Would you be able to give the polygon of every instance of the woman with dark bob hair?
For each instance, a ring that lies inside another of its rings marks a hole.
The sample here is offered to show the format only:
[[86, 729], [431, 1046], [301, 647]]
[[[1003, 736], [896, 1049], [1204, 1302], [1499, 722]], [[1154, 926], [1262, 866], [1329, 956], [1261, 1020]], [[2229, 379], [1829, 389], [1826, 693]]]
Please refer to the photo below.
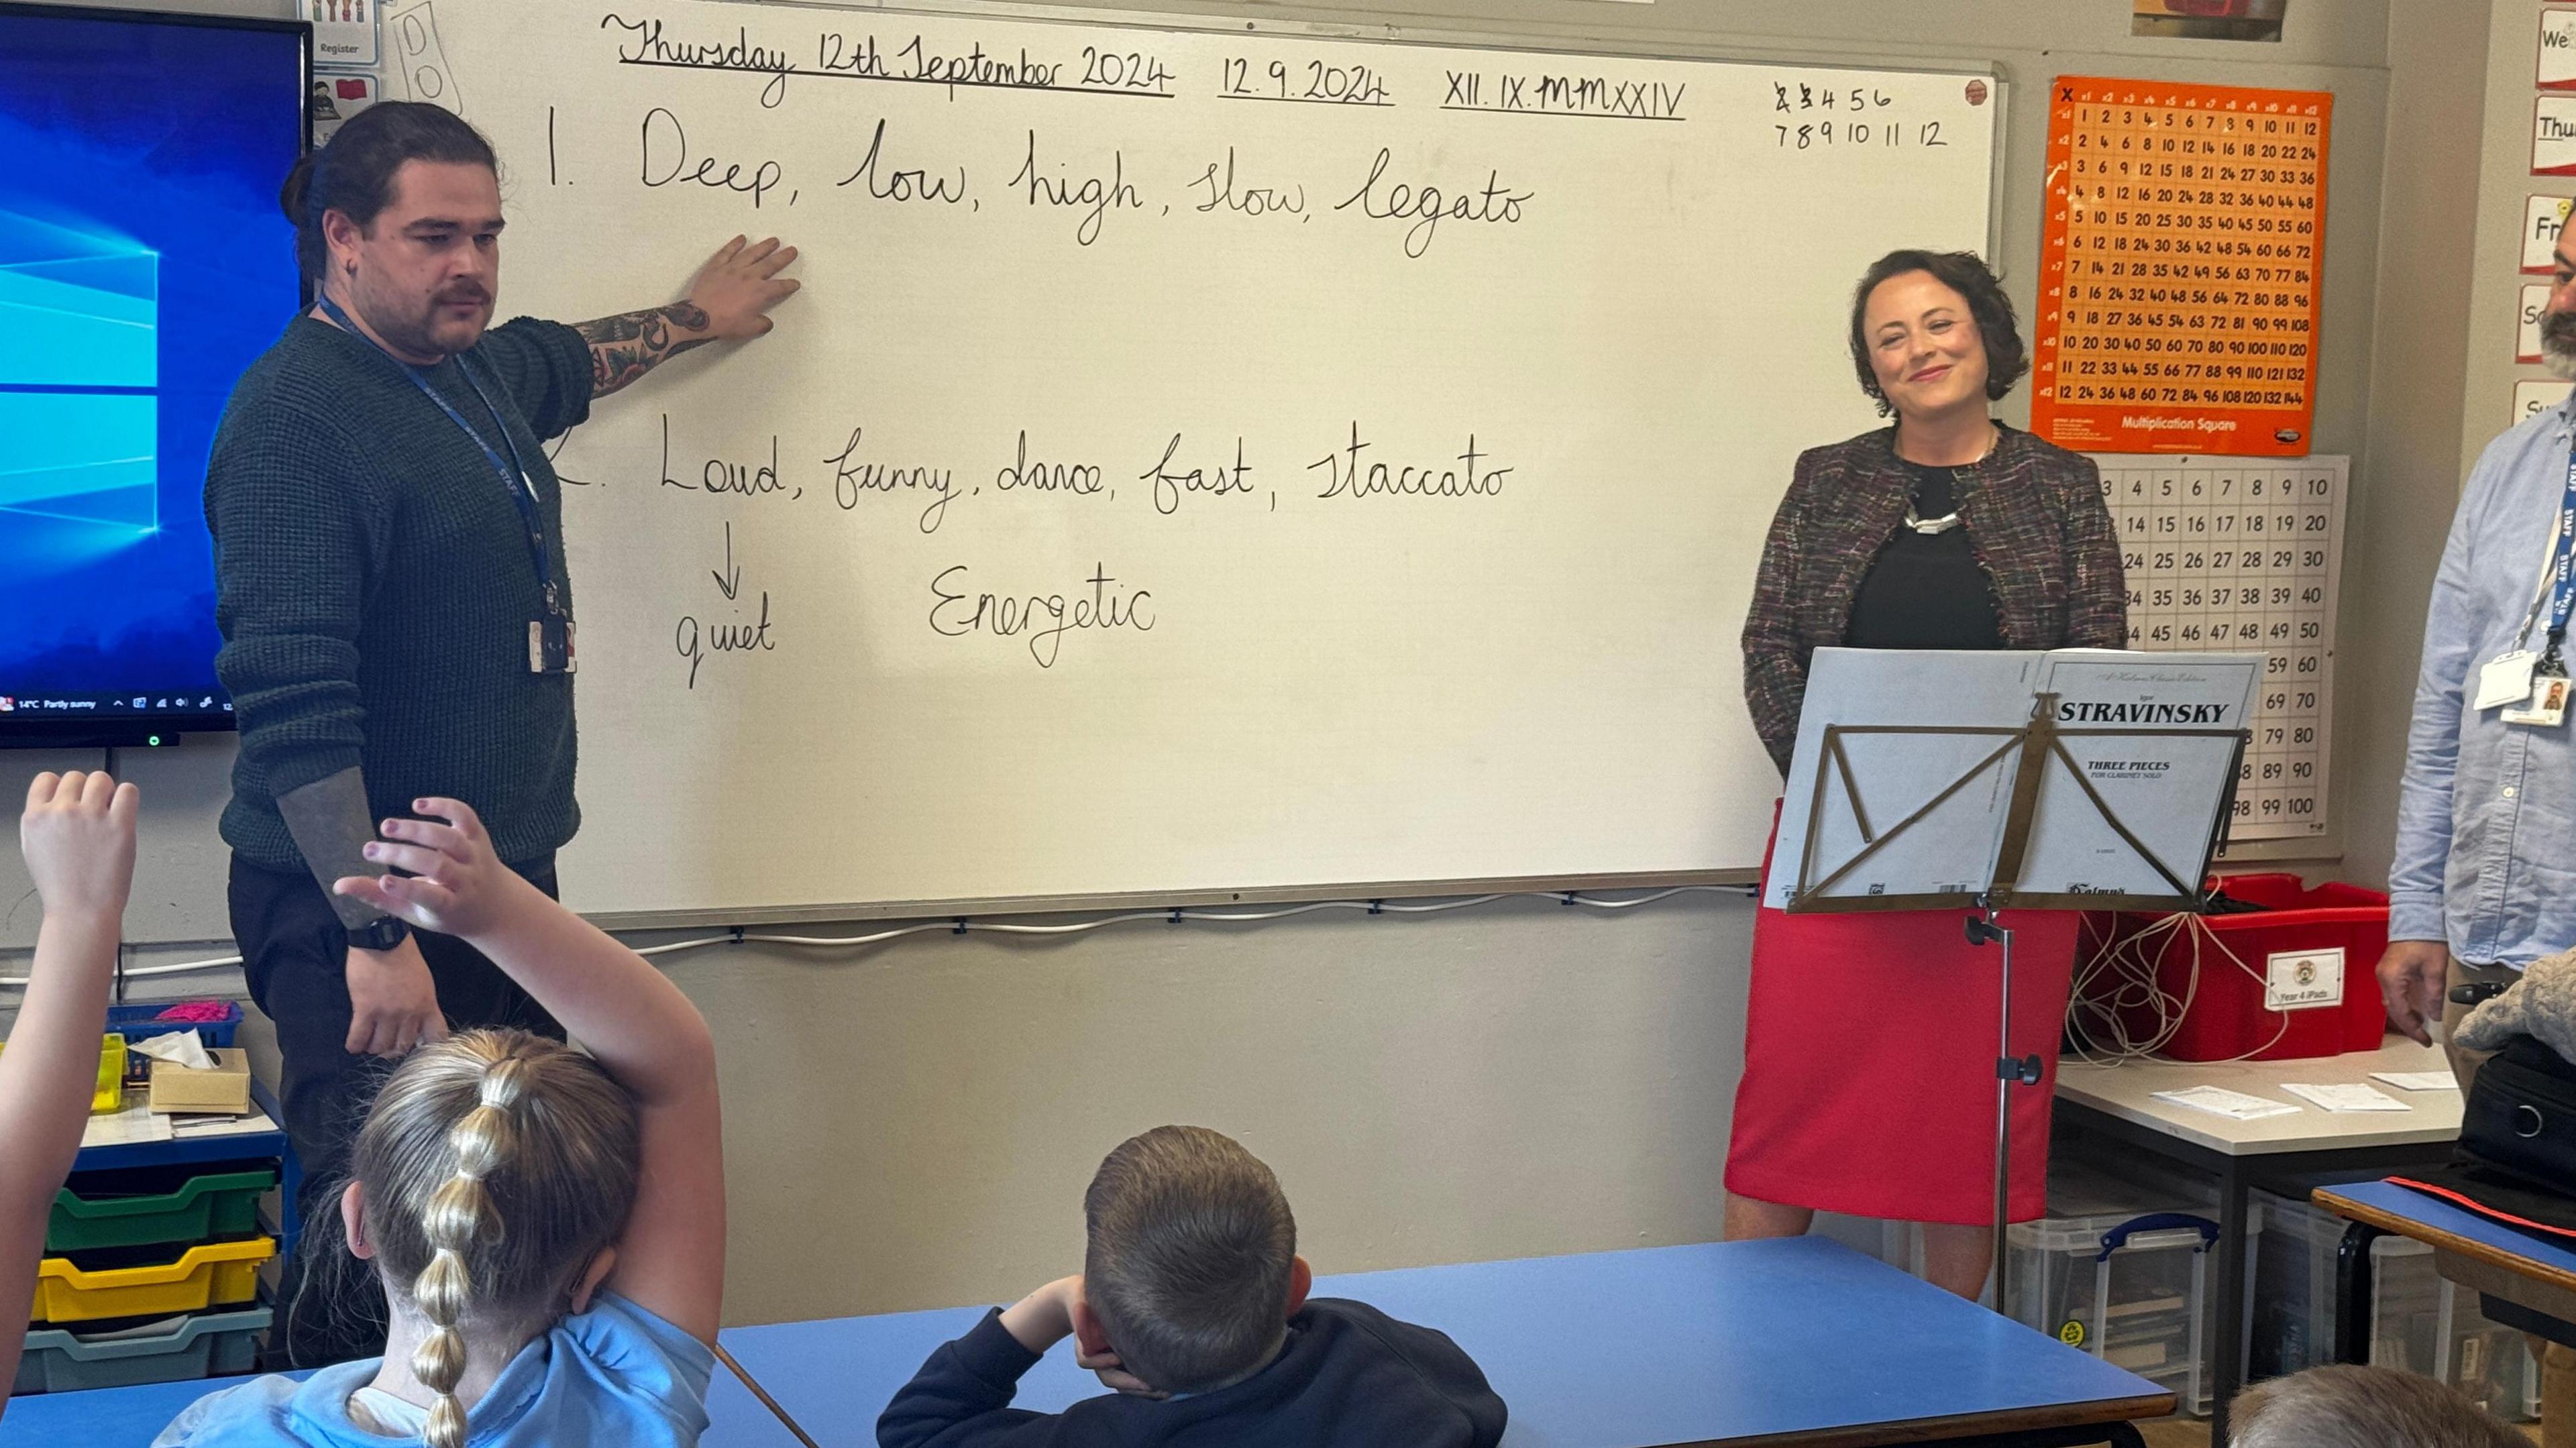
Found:
[[[1994, 420], [1989, 410], [2028, 369], [2012, 305], [1977, 256], [1903, 250], [1872, 265], [1854, 293], [1848, 338], [1860, 385], [1895, 425], [1803, 453], [1769, 532], [1742, 641], [1745, 688], [1755, 729], [1784, 774], [1790, 762], [1812, 651], [1819, 647], [1971, 650], [2125, 646], [2125, 591], [2114, 531], [2093, 462]], [[1744, 1077], [1738, 1090], [1727, 1172], [1726, 1234], [1730, 1239], [1803, 1234], [1817, 1209], [1923, 1223], [1927, 1275], [1963, 1297], [1980, 1293], [1992, 1254], [1995, 953], [1967, 945], [1957, 911], [1790, 915], [1763, 908], [1755, 921]], [[2013, 1095], [2011, 1215], [2021, 1221], [2043, 1214], [2050, 1100], [2075, 945], [2074, 914], [2025, 914], [2017, 922], [2013, 1049], [2044, 1056], [2042, 1085]]]

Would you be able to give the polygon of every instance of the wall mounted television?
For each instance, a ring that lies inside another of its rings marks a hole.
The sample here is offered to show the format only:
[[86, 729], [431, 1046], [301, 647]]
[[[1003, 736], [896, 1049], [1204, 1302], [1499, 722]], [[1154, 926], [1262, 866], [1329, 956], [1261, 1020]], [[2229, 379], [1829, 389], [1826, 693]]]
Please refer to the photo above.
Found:
[[296, 23], [0, 2], [0, 748], [145, 744], [232, 726], [230, 705], [215, 677], [214, 573], [201, 499], [208, 449], [231, 386], [301, 307], [292, 228], [277, 206], [279, 186], [308, 141], [309, 27]]

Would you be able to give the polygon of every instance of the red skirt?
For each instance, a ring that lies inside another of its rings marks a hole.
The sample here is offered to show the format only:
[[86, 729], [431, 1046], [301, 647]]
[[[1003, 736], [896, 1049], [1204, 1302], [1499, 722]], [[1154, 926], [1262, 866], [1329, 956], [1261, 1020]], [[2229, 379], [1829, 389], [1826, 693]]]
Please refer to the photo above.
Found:
[[[1994, 1114], [2000, 950], [1966, 943], [1961, 910], [1792, 915], [1764, 906], [1754, 924], [1743, 1077], [1737, 1091], [1725, 1184], [1737, 1196], [1873, 1218], [1979, 1225], [1992, 1223]], [[2052, 1095], [2080, 918], [2075, 912], [2002, 912], [1997, 922], [2015, 932], [2011, 1054], [2042, 1056], [2041, 1084], [2012, 1087], [2010, 1217], [2019, 1222], [2044, 1215]]]

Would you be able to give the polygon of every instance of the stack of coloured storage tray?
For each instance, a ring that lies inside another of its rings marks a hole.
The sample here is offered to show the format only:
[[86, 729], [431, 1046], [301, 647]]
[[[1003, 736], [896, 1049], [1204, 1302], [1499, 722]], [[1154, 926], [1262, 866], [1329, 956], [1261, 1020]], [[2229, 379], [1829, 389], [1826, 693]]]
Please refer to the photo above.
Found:
[[173, 1169], [88, 1174], [60, 1191], [51, 1217], [26, 1346], [13, 1393], [121, 1386], [249, 1371], [274, 1314], [259, 1301], [259, 1268], [276, 1254], [276, 1242], [259, 1231], [258, 1199], [278, 1184], [274, 1166]]

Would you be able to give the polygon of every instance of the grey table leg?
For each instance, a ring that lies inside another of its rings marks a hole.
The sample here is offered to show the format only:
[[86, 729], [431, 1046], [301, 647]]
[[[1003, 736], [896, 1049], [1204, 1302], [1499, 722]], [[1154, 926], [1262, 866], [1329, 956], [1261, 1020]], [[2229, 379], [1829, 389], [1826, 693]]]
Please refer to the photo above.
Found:
[[2334, 1330], [2331, 1361], [2344, 1364], [2368, 1364], [2372, 1323], [2373, 1271], [2371, 1245], [2382, 1233], [2376, 1228], [2357, 1221], [2350, 1223], [2338, 1244]]
[[2215, 1313], [2217, 1319], [2212, 1358], [2212, 1393], [2211, 1440], [2215, 1445], [2227, 1443], [2230, 1402], [2243, 1384], [2245, 1352], [2244, 1317], [2246, 1302], [2247, 1219], [2249, 1214], [2248, 1184], [2239, 1158], [2229, 1157], [2222, 1172]]

